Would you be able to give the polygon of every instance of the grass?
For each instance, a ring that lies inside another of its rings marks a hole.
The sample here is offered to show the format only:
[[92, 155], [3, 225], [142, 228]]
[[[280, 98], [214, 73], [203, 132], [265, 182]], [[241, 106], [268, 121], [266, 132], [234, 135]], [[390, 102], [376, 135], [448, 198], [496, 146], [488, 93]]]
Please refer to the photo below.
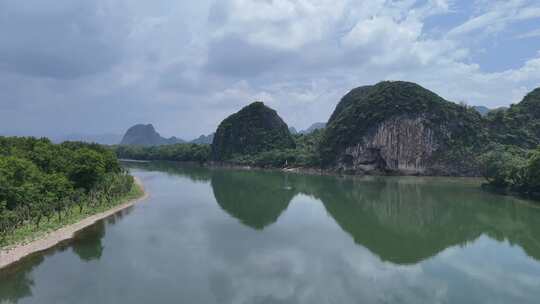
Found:
[[43, 220], [38, 228], [34, 223], [27, 223], [16, 229], [10, 234], [0, 239], [0, 250], [8, 249], [21, 244], [26, 244], [43, 237], [49, 233], [59, 229], [76, 223], [86, 218], [96, 214], [104, 212], [134, 199], [140, 198], [144, 195], [144, 191], [137, 183], [133, 183], [131, 191], [124, 196], [110, 203], [91, 207], [86, 205], [81, 212], [78, 206], [74, 206], [62, 214], [61, 220], [57, 215], [52, 216], [49, 221]]

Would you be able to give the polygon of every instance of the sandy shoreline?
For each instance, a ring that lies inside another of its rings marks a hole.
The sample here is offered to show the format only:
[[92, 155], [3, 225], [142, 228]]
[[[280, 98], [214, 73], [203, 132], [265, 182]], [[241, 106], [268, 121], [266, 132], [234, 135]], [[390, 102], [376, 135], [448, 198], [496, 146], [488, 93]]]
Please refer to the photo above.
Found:
[[84, 219], [77, 223], [61, 228], [27, 244], [20, 245], [6, 250], [0, 250], [0, 269], [10, 265], [22, 259], [27, 256], [37, 252], [43, 251], [52, 247], [66, 240], [73, 238], [75, 233], [85, 228], [94, 224], [98, 221], [106, 218], [116, 213], [134, 205], [136, 203], [148, 197], [148, 193], [146, 192], [142, 183], [137, 177], [135, 181], [144, 193], [142, 197], [131, 200], [104, 212], [93, 215]]

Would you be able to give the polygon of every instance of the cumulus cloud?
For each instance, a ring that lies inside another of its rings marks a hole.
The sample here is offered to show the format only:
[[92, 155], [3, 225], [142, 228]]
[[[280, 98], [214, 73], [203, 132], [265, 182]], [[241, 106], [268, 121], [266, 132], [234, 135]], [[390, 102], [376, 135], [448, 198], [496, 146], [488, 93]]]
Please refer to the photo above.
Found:
[[[151, 2], [62, 0], [46, 5], [38, 1], [0, 1], [0, 87], [3, 93], [0, 103], [0, 128], [10, 134], [57, 135], [78, 131], [86, 133], [122, 132], [134, 123], [154, 123], [162, 134], [189, 138], [213, 131], [221, 119], [253, 100], [261, 99], [278, 111], [290, 125], [303, 129], [314, 122], [326, 120], [341, 96], [354, 87], [384, 80], [402, 80], [415, 81], [448, 99], [490, 106], [507, 105], [520, 99], [540, 83], [540, 56], [534, 48], [511, 61], [514, 68], [497, 69], [497, 60], [476, 62], [483, 54], [497, 52], [496, 46], [507, 43], [521, 43], [519, 39], [509, 42], [496, 33], [514, 29], [514, 37], [526, 38], [535, 36], [536, 31], [520, 32], [515, 27], [519, 23], [537, 20], [540, 15], [538, 3], [526, 0], [494, 1], [476, 0], [471, 11], [463, 9], [465, 2], [454, 0], [404, 0], [400, 1], [334, 0], [242, 0], [182, 2], [161, 0]], [[445, 26], [439, 28], [439, 20], [447, 20]], [[514, 54], [503, 54], [507, 59]]]

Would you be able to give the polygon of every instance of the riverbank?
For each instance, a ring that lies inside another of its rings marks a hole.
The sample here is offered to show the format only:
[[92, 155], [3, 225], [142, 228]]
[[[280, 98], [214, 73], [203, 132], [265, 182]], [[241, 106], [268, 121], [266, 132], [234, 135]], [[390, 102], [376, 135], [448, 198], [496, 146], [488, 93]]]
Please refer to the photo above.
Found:
[[106, 218], [116, 213], [132, 206], [136, 203], [148, 197], [148, 194], [139, 178], [135, 178], [136, 189], [122, 200], [126, 203], [120, 203], [109, 209], [105, 210], [98, 210], [97, 213], [89, 214], [82, 214], [83, 218], [73, 218], [74, 223], [68, 224], [58, 229], [50, 230], [42, 232], [38, 232], [23, 241], [7, 247], [0, 249], [0, 269], [12, 264], [31, 254], [48, 249], [66, 240], [73, 238], [75, 233], [85, 228], [94, 224], [98, 221]]

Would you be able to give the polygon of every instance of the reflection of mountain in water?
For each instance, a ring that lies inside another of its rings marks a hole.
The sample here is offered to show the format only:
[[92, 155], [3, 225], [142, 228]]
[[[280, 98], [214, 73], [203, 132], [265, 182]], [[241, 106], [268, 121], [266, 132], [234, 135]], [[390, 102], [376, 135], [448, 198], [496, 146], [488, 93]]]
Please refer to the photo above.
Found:
[[510, 198], [484, 193], [478, 190], [476, 185], [466, 185], [460, 182], [456, 183], [449, 180], [414, 178], [377, 178], [344, 180], [329, 178], [324, 180], [310, 177], [311, 181], [302, 182], [303, 191], [321, 200], [328, 211], [345, 232], [350, 234], [357, 243], [369, 249], [385, 261], [401, 264], [416, 263], [435, 255], [448, 247], [469, 242], [484, 234], [499, 240], [506, 239], [521, 246], [529, 255], [540, 260], [540, 223], [536, 220], [540, 215], [539, 210], [517, 202]]
[[466, 207], [465, 194], [461, 198], [445, 196], [439, 187], [427, 184], [408, 183], [398, 179], [376, 179], [368, 181], [340, 180], [334, 179], [315, 189], [311, 194], [320, 199], [327, 210], [341, 227], [345, 231], [352, 236], [355, 242], [366, 247], [376, 254], [383, 260], [401, 264], [408, 264], [415, 263], [432, 256], [450, 246], [463, 243], [477, 238], [480, 234], [479, 226], [471, 217], [470, 209]]
[[283, 175], [278, 173], [269, 173], [261, 174], [260, 172], [246, 171], [216, 171], [212, 176], [211, 185], [217, 202], [227, 213], [236, 218], [246, 225], [255, 229], [263, 229], [276, 221], [283, 211], [287, 208], [289, 203], [296, 193], [292, 190], [287, 188], [286, 181]]
[[[450, 246], [461, 245], [474, 240], [483, 234], [500, 241], [506, 240], [521, 247], [530, 256], [540, 261], [540, 210], [511, 198], [487, 193], [480, 191], [477, 184], [467, 184], [465, 180], [453, 179], [405, 177], [387, 178], [376, 178], [372, 177], [349, 179], [316, 176], [290, 175], [274, 172], [219, 170], [164, 164], [163, 169], [170, 173], [185, 176], [195, 181], [210, 180], [217, 203], [228, 213], [252, 228], [261, 229], [275, 222], [297, 193], [303, 193], [320, 200], [342, 229], [350, 235], [357, 244], [364, 246], [384, 260], [400, 264], [416, 263], [437, 254]], [[154, 164], [145, 164], [145, 166], [157, 166]]]
[[210, 182], [216, 200], [221, 208], [244, 224], [254, 229], [261, 230], [275, 222], [288, 205], [296, 192], [288, 187], [287, 176], [279, 172], [269, 172], [230, 170], [216, 170], [194, 165], [171, 162], [126, 162], [125, 166], [132, 169], [140, 169], [158, 171], [188, 178], [195, 182]]

